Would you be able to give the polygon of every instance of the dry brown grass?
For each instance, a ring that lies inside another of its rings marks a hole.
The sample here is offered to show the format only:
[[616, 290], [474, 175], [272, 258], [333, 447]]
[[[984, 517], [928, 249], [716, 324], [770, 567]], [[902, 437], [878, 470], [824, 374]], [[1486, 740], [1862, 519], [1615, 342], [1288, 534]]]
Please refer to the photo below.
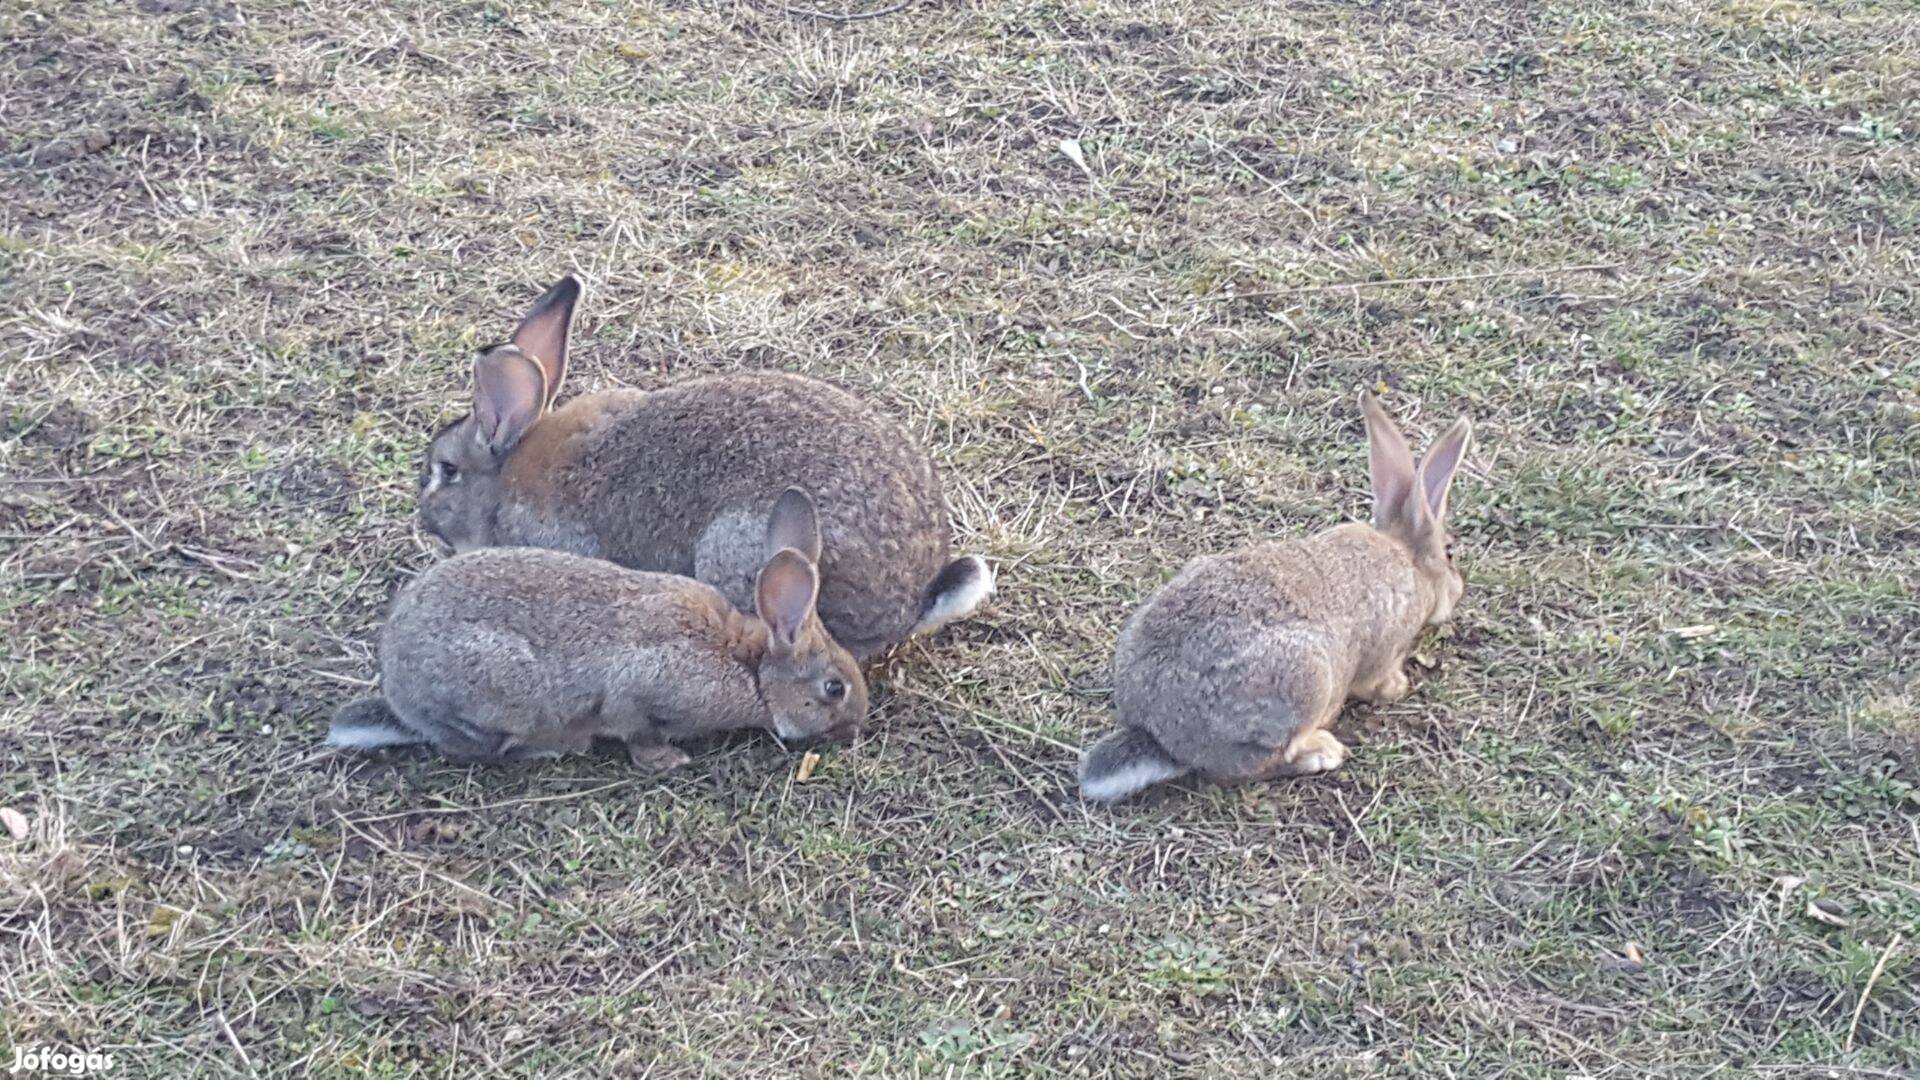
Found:
[[[12, 0], [0, 8], [0, 381], [0, 605], [9, 655], [0, 689], [0, 800], [31, 817], [27, 840], [0, 839], [0, 1042], [113, 1048], [125, 1073], [912, 1074], [1363, 1075], [1905, 1075], [1920, 1054], [1920, 745], [1912, 657], [1919, 645], [1920, 21], [1905, 2], [1488, 3], [930, 2], [845, 25], [765, 4]], [[371, 673], [368, 646], [387, 596], [430, 558], [409, 524], [413, 464], [429, 426], [458, 407], [464, 359], [553, 276], [590, 278], [573, 386], [655, 385], [696, 372], [763, 366], [833, 378], [908, 416], [947, 470], [962, 544], [1001, 563], [1004, 590], [985, 617], [895, 654], [879, 673], [879, 729], [795, 784], [790, 757], [761, 738], [715, 744], [664, 781], [598, 757], [515, 771], [318, 753], [326, 712]], [[1335, 778], [1238, 790], [1171, 789], [1113, 811], [1085, 808], [1071, 790], [1073, 750], [1104, 725], [1110, 640], [1127, 608], [1193, 554], [1358, 513], [1363, 469], [1353, 389], [1376, 381], [1423, 436], [1460, 410], [1480, 419], [1481, 446], [1456, 497], [1470, 593], [1411, 700], [1344, 720], [1355, 760]]]

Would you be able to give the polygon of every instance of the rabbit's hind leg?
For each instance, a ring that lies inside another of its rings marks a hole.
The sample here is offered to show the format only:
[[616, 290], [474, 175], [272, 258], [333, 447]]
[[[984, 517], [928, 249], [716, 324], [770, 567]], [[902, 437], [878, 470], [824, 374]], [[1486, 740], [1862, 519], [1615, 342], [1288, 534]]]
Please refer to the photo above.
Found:
[[1357, 681], [1351, 690], [1353, 696], [1372, 703], [1381, 704], [1396, 702], [1406, 697], [1411, 691], [1411, 682], [1405, 671], [1402, 663], [1395, 663], [1369, 681]]
[[1204, 773], [1209, 781], [1226, 786], [1305, 776], [1331, 771], [1340, 767], [1347, 758], [1347, 748], [1326, 730], [1316, 728], [1295, 738], [1286, 747], [1276, 748], [1244, 745], [1242, 758], [1231, 768]]
[[1332, 771], [1340, 767], [1348, 757], [1348, 749], [1325, 728], [1315, 728], [1296, 737], [1283, 752], [1281, 764], [1288, 770], [1283, 775], [1300, 776]]
[[[1248, 781], [1312, 775], [1338, 769], [1347, 759], [1347, 748], [1334, 737], [1329, 730], [1344, 706], [1344, 697], [1333, 676], [1321, 668], [1309, 678], [1292, 686], [1297, 710], [1290, 715], [1309, 717], [1308, 722], [1293, 728], [1283, 744], [1276, 747], [1270, 744], [1260, 748], [1266, 752], [1244, 775]], [[1274, 735], [1282, 735], [1287, 729], [1281, 728]]]
[[1204, 769], [1206, 776], [1218, 783], [1241, 783], [1310, 775], [1337, 769], [1347, 758], [1347, 750], [1328, 730], [1339, 715], [1343, 702], [1328, 680], [1321, 679], [1311, 686], [1293, 715], [1310, 717], [1306, 724], [1278, 726], [1271, 730], [1273, 741], [1238, 743], [1220, 765]]
[[407, 719], [444, 756], [457, 762], [499, 762], [508, 749], [509, 738], [505, 733], [488, 730], [460, 717], [457, 712], [449, 708], [427, 708], [418, 710]]

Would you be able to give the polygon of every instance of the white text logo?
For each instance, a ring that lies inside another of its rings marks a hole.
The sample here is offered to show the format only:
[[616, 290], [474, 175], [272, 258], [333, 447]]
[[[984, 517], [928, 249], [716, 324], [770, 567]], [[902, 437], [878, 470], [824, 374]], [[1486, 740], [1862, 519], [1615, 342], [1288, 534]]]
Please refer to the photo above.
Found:
[[14, 1059], [9, 1070], [10, 1075], [25, 1072], [62, 1073], [78, 1077], [111, 1070], [116, 1063], [112, 1055], [94, 1051], [81, 1051], [73, 1048], [55, 1049], [15, 1046]]

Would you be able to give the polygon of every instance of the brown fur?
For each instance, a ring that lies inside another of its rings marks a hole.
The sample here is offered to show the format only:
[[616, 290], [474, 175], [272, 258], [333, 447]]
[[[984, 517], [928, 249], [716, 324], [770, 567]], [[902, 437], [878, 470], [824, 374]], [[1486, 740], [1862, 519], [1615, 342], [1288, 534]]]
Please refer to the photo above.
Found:
[[550, 412], [532, 427], [506, 462], [502, 472], [504, 482], [516, 497], [546, 513], [558, 512], [565, 504], [564, 494], [554, 479], [576, 456], [576, 445], [598, 424], [607, 422], [611, 405], [617, 402], [622, 392], [584, 395], [574, 399], [564, 408]]

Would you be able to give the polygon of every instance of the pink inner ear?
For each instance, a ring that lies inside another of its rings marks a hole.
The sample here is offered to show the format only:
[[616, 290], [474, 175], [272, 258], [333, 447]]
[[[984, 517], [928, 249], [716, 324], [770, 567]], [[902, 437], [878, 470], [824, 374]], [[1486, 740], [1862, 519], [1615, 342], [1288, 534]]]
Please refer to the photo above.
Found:
[[813, 611], [817, 587], [817, 576], [811, 565], [797, 552], [789, 549], [778, 552], [762, 570], [757, 588], [756, 603], [759, 615], [769, 626], [776, 638], [788, 645], [794, 644], [800, 629]]
[[496, 456], [512, 448], [540, 416], [544, 402], [544, 375], [540, 368], [524, 357], [496, 350], [476, 360], [474, 413], [481, 437]]
[[1450, 487], [1470, 443], [1471, 429], [1464, 422], [1458, 422], [1439, 438], [1429, 450], [1420, 467], [1421, 486], [1425, 505], [1435, 519], [1442, 518], [1445, 513]]
[[767, 541], [769, 551], [774, 554], [785, 548], [795, 549], [810, 560], [819, 560], [821, 545], [816, 510], [811, 498], [800, 488], [790, 488], [781, 495], [770, 514]]
[[1410, 449], [1398, 428], [1380, 405], [1370, 395], [1363, 399], [1369, 446], [1369, 469], [1374, 498], [1373, 524], [1383, 528], [1397, 520], [1418, 521], [1423, 509], [1412, 498], [1415, 488], [1415, 468]]
[[550, 404], [559, 392], [566, 371], [567, 351], [571, 318], [580, 290], [578, 280], [568, 276], [544, 294], [515, 330], [512, 339], [513, 344], [540, 364], [546, 377], [546, 399], [542, 404]]

